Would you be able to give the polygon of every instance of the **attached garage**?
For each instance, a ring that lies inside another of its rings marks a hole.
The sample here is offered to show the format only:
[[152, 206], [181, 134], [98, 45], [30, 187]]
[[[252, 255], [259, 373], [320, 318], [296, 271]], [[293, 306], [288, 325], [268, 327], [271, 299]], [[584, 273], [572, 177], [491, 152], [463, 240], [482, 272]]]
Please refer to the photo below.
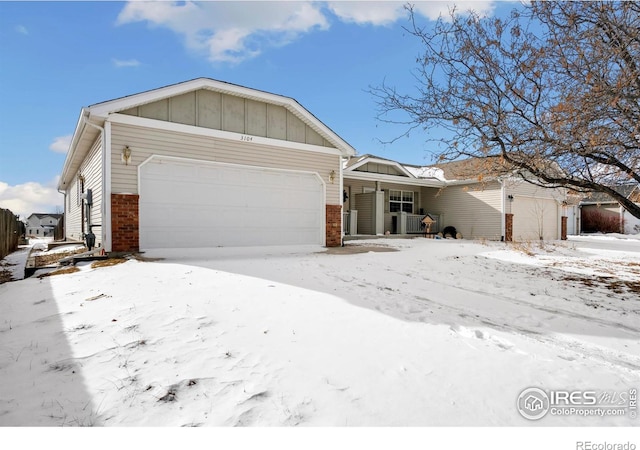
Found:
[[351, 146], [292, 98], [206, 78], [199, 78], [82, 108], [59, 183], [59, 189], [65, 192], [65, 230], [69, 238], [81, 235], [85, 205], [82, 200], [85, 189], [93, 192], [92, 216], [101, 222], [97, 242], [106, 252], [127, 252], [158, 248], [237, 246], [311, 245], [338, 246], [342, 244], [342, 160], [356, 153]]
[[153, 156], [139, 166], [140, 191], [139, 210], [140, 249], [198, 247], [324, 244], [325, 204], [325, 184], [317, 173], [165, 157]]
[[554, 240], [559, 238], [559, 210], [558, 203], [553, 199], [533, 197], [515, 196], [512, 206], [513, 220], [513, 239], [517, 241], [528, 241], [539, 240], [541, 235], [546, 240]]

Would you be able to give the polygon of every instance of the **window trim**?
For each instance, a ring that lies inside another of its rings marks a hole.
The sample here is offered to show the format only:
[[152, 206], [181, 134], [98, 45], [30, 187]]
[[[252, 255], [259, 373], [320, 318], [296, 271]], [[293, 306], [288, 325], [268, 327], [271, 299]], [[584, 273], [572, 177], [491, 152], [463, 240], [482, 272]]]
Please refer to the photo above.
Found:
[[[405, 212], [409, 214], [413, 214], [415, 201], [416, 196], [414, 191], [408, 191], [393, 189], [389, 189], [389, 212], [394, 213], [401, 212]], [[405, 200], [405, 194], [410, 194], [412, 200], [410, 201]], [[392, 204], [399, 204], [399, 209], [395, 210], [392, 209]], [[410, 211], [405, 211], [405, 205], [410, 205]], [[397, 193], [396, 197], [400, 200], [393, 200], [393, 193]]]

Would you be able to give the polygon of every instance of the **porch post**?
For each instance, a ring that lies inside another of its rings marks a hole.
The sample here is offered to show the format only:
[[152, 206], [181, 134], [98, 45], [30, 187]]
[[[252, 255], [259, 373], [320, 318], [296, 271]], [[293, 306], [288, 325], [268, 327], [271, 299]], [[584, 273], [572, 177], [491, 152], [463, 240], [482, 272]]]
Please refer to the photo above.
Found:
[[513, 239], [513, 215], [512, 213], [509, 213], [505, 214], [505, 241], [510, 243]]
[[400, 211], [398, 215], [398, 228], [397, 233], [402, 235], [407, 233], [407, 213], [403, 211]]
[[374, 232], [375, 235], [379, 235], [384, 234], [384, 192], [379, 190], [375, 192], [375, 206], [374, 219], [375, 223]]

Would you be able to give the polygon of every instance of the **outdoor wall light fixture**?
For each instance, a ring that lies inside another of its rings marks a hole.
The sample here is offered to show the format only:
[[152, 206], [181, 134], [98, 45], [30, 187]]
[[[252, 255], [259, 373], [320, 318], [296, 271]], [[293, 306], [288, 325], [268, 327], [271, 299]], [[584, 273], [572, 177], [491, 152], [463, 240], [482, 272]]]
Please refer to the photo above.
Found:
[[509, 195], [507, 196], [508, 200], [512, 202], [514, 199], [513, 195]]
[[329, 179], [332, 184], [333, 184], [336, 176], [336, 174], [335, 170], [331, 170], [329, 174]]
[[121, 158], [123, 162], [127, 165], [129, 164], [131, 157], [131, 149], [128, 147], [130, 146], [125, 146], [122, 151], [121, 154]]

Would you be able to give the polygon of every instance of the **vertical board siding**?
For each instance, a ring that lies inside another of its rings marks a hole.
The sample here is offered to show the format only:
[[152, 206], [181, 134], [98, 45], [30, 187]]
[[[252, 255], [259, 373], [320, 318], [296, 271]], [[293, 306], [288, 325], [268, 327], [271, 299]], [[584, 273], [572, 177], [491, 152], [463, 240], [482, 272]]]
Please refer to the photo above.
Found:
[[196, 99], [195, 92], [191, 92], [177, 96], [170, 99], [170, 112], [171, 114], [170, 121], [190, 125], [196, 125]]
[[222, 95], [222, 108], [223, 130], [239, 133], [245, 133], [245, 102], [243, 98], [226, 95]]
[[[337, 173], [341, 164], [340, 156], [282, 148], [248, 142], [234, 141], [210, 137], [194, 135], [113, 123], [111, 140], [112, 144], [112, 193], [125, 193], [138, 194], [138, 165], [153, 155], [171, 156], [199, 160], [254, 166], [317, 172], [326, 184], [326, 204], [342, 205], [342, 194], [339, 190], [339, 182], [336, 178], [332, 184], [328, 175], [333, 170]], [[131, 162], [127, 165], [121, 161], [120, 153], [126, 144], [132, 149]]]
[[202, 89], [170, 98], [161, 100], [119, 112], [129, 115], [190, 125], [257, 136], [266, 137], [334, 148], [327, 140], [284, 107], [270, 104], [227, 94]]
[[216, 92], [204, 90], [197, 92], [197, 111], [196, 124], [202, 127], [222, 130], [222, 113], [221, 94]]
[[360, 194], [364, 192], [363, 188], [365, 187], [375, 189], [375, 182], [371, 181], [367, 181], [345, 179], [344, 184], [345, 190], [349, 193], [349, 197], [348, 201], [344, 205], [346, 210], [358, 210], [362, 209], [358, 203], [358, 198], [357, 194]]
[[359, 206], [357, 223], [358, 229], [358, 234], [374, 234], [374, 223], [375, 201], [375, 193], [371, 192], [372, 193], [363, 193], [355, 194], [356, 201]]

